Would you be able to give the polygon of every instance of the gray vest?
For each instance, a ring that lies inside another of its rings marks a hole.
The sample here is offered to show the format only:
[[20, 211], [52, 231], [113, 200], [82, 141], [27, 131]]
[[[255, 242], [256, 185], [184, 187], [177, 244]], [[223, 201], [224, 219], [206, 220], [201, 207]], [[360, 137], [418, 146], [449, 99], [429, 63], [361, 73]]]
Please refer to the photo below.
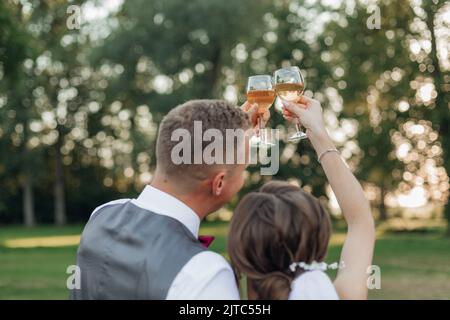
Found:
[[100, 209], [91, 217], [82, 234], [77, 256], [77, 264], [81, 272], [81, 289], [72, 289], [70, 299], [165, 299], [172, 283], [176, 276], [185, 264], [195, 255], [206, 249], [181, 222], [173, 218], [157, 214], [139, 207], [129, 201], [125, 203], [108, 205]]

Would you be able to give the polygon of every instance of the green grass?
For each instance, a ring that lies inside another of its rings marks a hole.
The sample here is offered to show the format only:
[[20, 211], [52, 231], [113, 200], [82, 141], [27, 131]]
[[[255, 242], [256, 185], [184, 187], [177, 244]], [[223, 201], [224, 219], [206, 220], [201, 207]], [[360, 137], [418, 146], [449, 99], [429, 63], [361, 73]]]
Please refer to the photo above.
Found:
[[[370, 290], [370, 298], [375, 299], [450, 299], [450, 239], [444, 238], [441, 231], [422, 234], [414, 233], [403, 233], [399, 234], [385, 233], [377, 239], [374, 261], [381, 269], [381, 290]], [[67, 276], [66, 271], [67, 266], [75, 263], [76, 246], [49, 248], [24, 248], [16, 249], [8, 248], [2, 245], [6, 240], [21, 238], [79, 234], [82, 230], [82, 226], [76, 225], [62, 228], [56, 228], [52, 226], [45, 226], [29, 229], [21, 227], [0, 227], [0, 299], [66, 299], [68, 295], [65, 285]], [[201, 234], [214, 234], [217, 238], [210, 249], [225, 255], [227, 224], [223, 223], [205, 223], [202, 227]], [[328, 262], [338, 261], [340, 252], [340, 244], [329, 247]]]

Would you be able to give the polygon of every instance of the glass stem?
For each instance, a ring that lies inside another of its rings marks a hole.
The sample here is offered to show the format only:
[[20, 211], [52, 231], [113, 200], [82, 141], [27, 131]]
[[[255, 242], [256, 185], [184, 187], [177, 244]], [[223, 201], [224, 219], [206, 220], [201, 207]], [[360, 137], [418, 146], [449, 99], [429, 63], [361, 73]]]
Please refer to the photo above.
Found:
[[300, 130], [300, 126], [297, 122], [295, 125], [297, 132], [298, 132], [302, 131]]
[[263, 120], [261, 114], [259, 114], [258, 116], [258, 120], [259, 134], [257, 134], [261, 137], [263, 126]]

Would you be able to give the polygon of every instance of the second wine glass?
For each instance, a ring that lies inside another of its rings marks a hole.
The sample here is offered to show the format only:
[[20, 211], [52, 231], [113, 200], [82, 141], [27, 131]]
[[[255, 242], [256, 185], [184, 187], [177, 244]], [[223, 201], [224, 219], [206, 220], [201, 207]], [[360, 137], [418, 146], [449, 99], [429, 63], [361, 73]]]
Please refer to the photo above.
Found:
[[[290, 102], [298, 102], [302, 96], [305, 86], [305, 82], [299, 68], [295, 66], [283, 68], [275, 71], [274, 76], [275, 89], [276, 93], [280, 99]], [[288, 138], [288, 141], [298, 141], [307, 138], [307, 135], [302, 131], [301, 131], [298, 123], [296, 123], [296, 133]]]

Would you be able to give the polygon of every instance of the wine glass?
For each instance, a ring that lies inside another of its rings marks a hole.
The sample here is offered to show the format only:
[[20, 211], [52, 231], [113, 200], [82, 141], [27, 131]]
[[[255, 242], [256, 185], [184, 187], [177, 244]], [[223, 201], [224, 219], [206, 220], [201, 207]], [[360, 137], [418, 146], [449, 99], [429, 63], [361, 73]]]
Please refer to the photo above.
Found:
[[251, 104], [257, 103], [258, 107], [258, 126], [259, 130], [257, 135], [252, 137], [251, 144], [254, 145], [274, 145], [267, 140], [267, 136], [265, 132], [263, 117], [266, 110], [270, 108], [273, 103], [275, 99], [275, 92], [272, 83], [272, 79], [270, 75], [257, 75], [248, 77], [247, 86], [247, 101]]
[[[279, 98], [286, 101], [293, 102], [298, 102], [302, 96], [305, 86], [305, 82], [299, 68], [295, 66], [283, 68], [275, 71], [274, 75], [275, 91]], [[298, 123], [296, 123], [296, 133], [288, 138], [288, 141], [298, 141], [307, 138], [307, 134], [300, 130], [300, 127]]]

